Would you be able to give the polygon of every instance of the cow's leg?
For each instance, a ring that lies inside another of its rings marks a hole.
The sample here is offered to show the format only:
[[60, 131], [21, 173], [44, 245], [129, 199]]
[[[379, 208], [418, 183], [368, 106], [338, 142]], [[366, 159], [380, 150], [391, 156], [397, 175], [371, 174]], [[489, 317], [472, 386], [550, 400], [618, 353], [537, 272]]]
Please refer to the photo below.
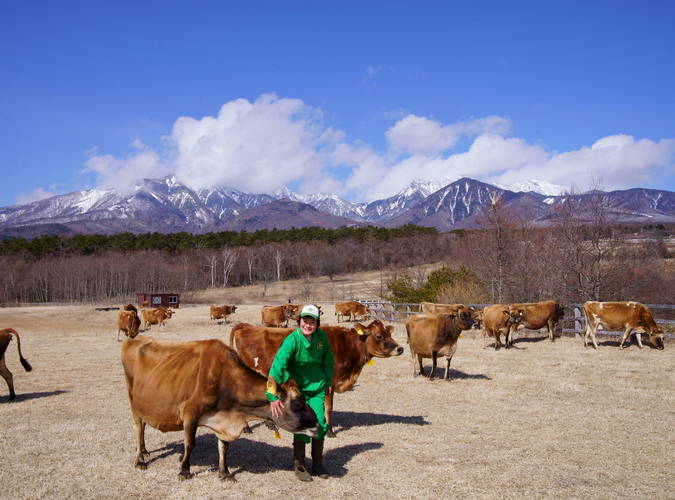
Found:
[[642, 348], [641, 334], [640, 332], [636, 332], [635, 336], [637, 341], [638, 346], [641, 350]]
[[483, 343], [483, 348], [484, 350], [487, 346], [487, 337], [488, 335], [486, 329], [484, 329], [486, 328], [482, 329]]
[[500, 338], [501, 334], [499, 330], [495, 330], [494, 333], [494, 340], [495, 338], [494, 346], [495, 350], [497, 350], [502, 346]]
[[145, 423], [139, 416], [132, 412], [134, 431], [136, 442], [136, 456], [135, 467], [144, 471], [147, 467], [147, 464], [144, 457], [148, 455], [145, 445], [144, 437]]
[[449, 380], [449, 371], [452, 357], [447, 357], [446, 360], [446, 368], [445, 370], [444, 379]]
[[229, 442], [218, 439], [219, 463], [219, 476], [221, 480], [228, 481], [236, 482], [234, 475], [230, 473], [227, 464], [227, 454], [229, 446]]
[[0, 374], [5, 380], [8, 386], [9, 392], [9, 401], [14, 401], [16, 396], [15, 391], [13, 383], [13, 376], [7, 367], [5, 362], [4, 355], [0, 360]]
[[624, 344], [627, 339], [629, 339], [632, 329], [631, 327], [627, 327], [620, 343], [620, 349], [622, 349], [624, 348]]
[[183, 420], [184, 430], [184, 453], [181, 462], [179, 477], [182, 480], [193, 478], [193, 475], [190, 471], [190, 456], [195, 444], [195, 440], [198, 423], [198, 418], [186, 415], [186, 411], [184, 410]]
[[598, 349], [597, 341], [596, 337], [596, 333], [597, 325], [594, 325], [590, 330], [591, 339], [594, 349]]
[[424, 375], [423, 362], [423, 358], [421, 354], [418, 354], [417, 357], [418, 364], [419, 366], [419, 371], [416, 373], [419, 375]]
[[549, 340], [552, 342], [554, 342], [554, 328], [555, 326], [552, 320], [550, 318], [547, 323], [549, 332]]
[[327, 427], [327, 432], [326, 436], [332, 438], [336, 437], [332, 424], [332, 414], [334, 398], [334, 387], [330, 394], [326, 395], [324, 403], [325, 409], [325, 415]]
[[429, 379], [433, 381], [434, 377], [435, 370], [437, 366], [437, 358], [438, 354], [436, 351], [432, 351], [431, 355], [432, 361], [432, 365], [431, 370], [429, 375]]

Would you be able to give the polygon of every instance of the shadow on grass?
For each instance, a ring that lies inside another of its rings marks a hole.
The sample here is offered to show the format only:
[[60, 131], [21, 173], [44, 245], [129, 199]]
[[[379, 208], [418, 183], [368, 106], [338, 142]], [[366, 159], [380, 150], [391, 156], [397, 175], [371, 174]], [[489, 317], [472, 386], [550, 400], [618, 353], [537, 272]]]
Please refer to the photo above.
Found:
[[[227, 457], [228, 468], [234, 476], [243, 471], [255, 474], [267, 473], [278, 470], [292, 471], [292, 447], [291, 440], [287, 434], [284, 440], [277, 446], [244, 438], [238, 439], [230, 444]], [[343, 446], [330, 446], [338, 441], [328, 440], [324, 453], [324, 464], [331, 476], [340, 477], [347, 474], [346, 465], [353, 457], [370, 450], [382, 448], [383, 444], [378, 442], [369, 442]], [[214, 434], [209, 433], [197, 436], [195, 446], [191, 455], [190, 460], [192, 466], [209, 467], [209, 472], [216, 472], [218, 467], [218, 440]], [[179, 471], [179, 464], [183, 451], [182, 439], [161, 448], [150, 451], [151, 455], [147, 461], [149, 468], [153, 462], [174, 455], [176, 459], [176, 475]], [[310, 452], [311, 445], [307, 445], [307, 466], [311, 465]]]
[[385, 414], [358, 412], [348, 412], [334, 411], [332, 414], [332, 422], [336, 435], [353, 427], [372, 426], [394, 423], [409, 425], [415, 425], [422, 426], [431, 424], [421, 416], [406, 416]]
[[[448, 381], [452, 381], [454, 379], [463, 379], [486, 380], [491, 380], [491, 378], [483, 374], [471, 374], [467, 373], [451, 368], [450, 369], [448, 374], [449, 378]], [[443, 380], [445, 373], [445, 366], [440, 366], [438, 364], [434, 372], [434, 380]], [[431, 366], [424, 366], [424, 375], [416, 375], [416, 377], [420, 377], [429, 378], [429, 373], [431, 370]]]
[[[11, 403], [17, 403], [34, 399], [38, 399], [48, 397], [55, 396], [69, 392], [64, 390], [58, 390], [54, 391], [46, 392], [22, 393], [17, 393], [15, 401], [11, 401]], [[0, 398], [1, 403], [9, 402], [9, 396], [5, 396]]]

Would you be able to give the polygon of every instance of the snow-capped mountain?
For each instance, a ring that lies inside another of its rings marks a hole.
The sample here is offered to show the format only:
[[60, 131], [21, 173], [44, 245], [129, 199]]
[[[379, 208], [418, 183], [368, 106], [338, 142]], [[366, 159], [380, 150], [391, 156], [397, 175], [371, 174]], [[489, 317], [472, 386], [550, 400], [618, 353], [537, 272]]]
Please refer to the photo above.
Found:
[[[443, 230], [476, 226], [476, 221], [485, 206], [499, 201], [535, 223], [547, 224], [555, 214], [555, 207], [568, 196], [551, 195], [551, 185], [535, 181], [518, 185], [519, 191], [509, 190], [464, 177], [449, 184], [416, 181], [394, 196], [368, 203], [353, 203], [331, 194], [300, 195], [285, 188], [271, 194], [252, 194], [225, 187], [214, 189], [194, 190], [170, 177], [160, 179], [146, 179], [127, 192], [93, 189], [56, 196], [21, 206], [0, 207], [0, 234], [30, 236], [64, 233], [165, 232], [187, 231], [195, 233], [211, 231], [291, 227], [372, 224], [396, 226], [408, 223], [434, 227]], [[635, 188], [630, 190], [573, 195], [578, 200], [593, 196], [611, 211], [616, 221], [675, 222], [675, 192]]]
[[560, 196], [569, 192], [569, 188], [550, 183], [542, 180], [532, 179], [533, 180], [519, 182], [508, 185], [494, 184], [499, 188], [516, 192], [531, 192], [541, 194], [548, 196]]

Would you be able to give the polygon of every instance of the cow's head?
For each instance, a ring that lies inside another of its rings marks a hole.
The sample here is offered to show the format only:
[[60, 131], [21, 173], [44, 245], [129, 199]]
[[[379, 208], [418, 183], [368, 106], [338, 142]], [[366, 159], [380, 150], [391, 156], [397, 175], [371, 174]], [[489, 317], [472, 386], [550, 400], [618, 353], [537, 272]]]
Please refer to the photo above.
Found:
[[295, 321], [299, 320], [299, 314], [301, 309], [301, 305], [297, 304], [287, 304], [285, 307], [285, 312], [287, 317]]
[[504, 310], [505, 318], [507, 326], [514, 324], [518, 324], [522, 322], [525, 314], [525, 311], [522, 309], [511, 307], [510, 306], [508, 310]]
[[456, 326], [461, 330], [468, 330], [475, 324], [474, 317], [476, 313], [475, 309], [462, 305], [457, 309], [456, 316]]
[[236, 311], [237, 307], [236, 305], [232, 305], [230, 308], [232, 314], [233, 313]]
[[373, 320], [367, 327], [358, 322], [354, 323], [354, 328], [362, 340], [365, 344], [368, 356], [382, 358], [401, 355], [404, 349], [392, 338], [393, 326], [386, 326], [379, 320]]
[[280, 387], [278, 396], [282, 401], [284, 406], [281, 417], [272, 419], [280, 427], [295, 434], [304, 434], [313, 437], [317, 437], [319, 433], [318, 421], [315, 413], [309, 406], [300, 391], [297, 384], [294, 380], [289, 380]]
[[477, 309], [473, 306], [469, 306], [469, 310], [471, 311], [471, 315], [473, 322], [473, 328], [476, 329], [481, 329], [482, 327], [482, 310]]
[[655, 321], [651, 312], [644, 306], [641, 313], [641, 321], [644, 325], [643, 329], [649, 336], [650, 343], [660, 349], [664, 349], [663, 330]]

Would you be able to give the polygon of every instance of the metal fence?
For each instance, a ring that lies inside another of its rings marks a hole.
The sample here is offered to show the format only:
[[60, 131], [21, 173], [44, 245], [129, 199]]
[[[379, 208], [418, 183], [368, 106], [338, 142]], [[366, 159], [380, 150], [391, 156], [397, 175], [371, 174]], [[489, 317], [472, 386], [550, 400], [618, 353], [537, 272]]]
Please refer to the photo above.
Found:
[[[358, 301], [369, 308], [372, 317], [383, 321], [396, 322], [401, 322], [411, 315], [420, 313], [420, 304], [416, 303], [397, 303], [363, 300]], [[585, 333], [586, 323], [581, 304], [571, 304], [565, 306], [566, 313], [570, 311], [572, 315], [566, 315], [560, 320], [559, 325], [562, 325], [562, 333], [574, 333], [577, 337]], [[653, 304], [644, 304], [651, 309], [655, 316], [658, 316], [657, 311], [666, 310], [671, 310], [675, 311], [675, 305]], [[656, 323], [661, 327], [675, 325], [675, 320], [655, 318]], [[611, 335], [620, 335], [624, 332], [601, 330], [599, 333]], [[480, 309], [491, 304], [466, 304]], [[666, 334], [665, 336], [671, 338], [675, 338], [674, 334]], [[574, 326], [571, 328], [564, 328], [565, 324]]]

